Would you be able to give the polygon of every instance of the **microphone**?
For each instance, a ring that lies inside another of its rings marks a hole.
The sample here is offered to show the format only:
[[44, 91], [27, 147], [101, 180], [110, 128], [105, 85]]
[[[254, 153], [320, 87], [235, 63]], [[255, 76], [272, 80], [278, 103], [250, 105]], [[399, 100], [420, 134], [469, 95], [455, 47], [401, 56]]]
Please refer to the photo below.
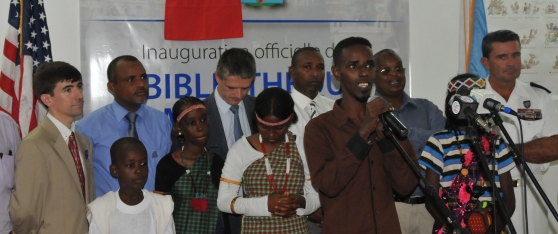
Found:
[[[408, 130], [392, 112], [386, 112], [379, 115], [380, 119], [388, 125], [383, 127], [389, 127], [399, 139], [401, 139], [405, 138], [408, 134]], [[368, 103], [378, 97], [376, 96], [370, 96], [367, 102]]]
[[474, 120], [478, 126], [482, 127], [485, 131], [489, 133], [491, 132], [491, 128], [488, 125], [475, 111], [468, 107], [466, 107], [463, 111], [469, 120]]
[[[496, 99], [497, 96], [496, 93], [490, 90], [482, 89], [472, 89], [469, 94], [476, 102], [480, 104], [485, 102], [488, 99]], [[476, 110], [477, 115], [478, 114], [489, 114], [492, 112], [483, 106], [479, 106]]]
[[491, 132], [491, 130], [487, 123], [476, 113], [477, 108], [479, 103], [475, 101], [472, 97], [464, 95], [456, 94], [451, 97], [448, 104], [451, 106], [451, 112], [457, 119], [462, 120], [473, 120], [477, 125], [481, 127], [487, 132]]
[[499, 97], [494, 91], [483, 89], [474, 89], [470, 91], [470, 96], [476, 101], [483, 104], [483, 106], [477, 107], [479, 108], [475, 111], [479, 114], [489, 114], [493, 112], [502, 112], [516, 116], [517, 114], [513, 109], [503, 106], [500, 102], [496, 101]]
[[499, 102], [491, 98], [488, 98], [484, 101], [483, 106], [483, 107], [491, 111], [496, 112], [502, 112], [516, 116], [517, 116], [517, 112], [516, 112], [512, 109], [503, 105]]

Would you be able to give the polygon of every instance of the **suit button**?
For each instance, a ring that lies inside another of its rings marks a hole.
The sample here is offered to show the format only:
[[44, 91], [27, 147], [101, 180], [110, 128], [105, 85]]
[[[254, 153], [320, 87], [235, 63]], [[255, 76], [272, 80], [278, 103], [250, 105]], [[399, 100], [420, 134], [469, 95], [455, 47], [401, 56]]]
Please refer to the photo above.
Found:
[[373, 190], [376, 190], [376, 188], [377, 187], [373, 186]]
[[369, 162], [373, 165], [374, 163], [374, 161]]

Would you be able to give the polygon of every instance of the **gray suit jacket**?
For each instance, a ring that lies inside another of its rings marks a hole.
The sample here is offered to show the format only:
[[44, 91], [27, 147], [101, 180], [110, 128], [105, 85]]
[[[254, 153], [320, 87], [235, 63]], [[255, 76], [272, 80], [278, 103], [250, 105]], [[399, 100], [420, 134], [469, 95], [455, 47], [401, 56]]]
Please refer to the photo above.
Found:
[[[225, 160], [229, 149], [228, 148], [227, 142], [223, 127], [218, 108], [216, 102], [215, 97], [216, 93], [214, 91], [209, 97], [204, 100], [207, 109], [208, 117], [210, 121], [210, 135], [208, 140], [206, 144], [207, 149], [212, 152], [221, 156]], [[249, 136], [257, 132], [257, 129], [253, 121], [254, 112], [255, 106], [255, 97], [247, 95], [243, 100], [251, 131], [249, 134], [244, 134], [245, 136]]]
[[79, 234], [88, 232], [88, 222], [86, 216], [87, 204], [95, 199], [95, 188], [92, 161], [92, 146], [88, 138], [78, 132], [75, 132], [78, 147], [82, 156], [82, 162], [84, 166], [85, 186], [86, 199], [84, 200], [75, 164], [67, 144], [54, 124], [49, 118], [45, 117], [41, 124], [22, 140], [17, 152], [15, 162], [15, 190], [11, 196], [9, 213], [13, 223], [13, 230], [17, 233], [74, 233]]

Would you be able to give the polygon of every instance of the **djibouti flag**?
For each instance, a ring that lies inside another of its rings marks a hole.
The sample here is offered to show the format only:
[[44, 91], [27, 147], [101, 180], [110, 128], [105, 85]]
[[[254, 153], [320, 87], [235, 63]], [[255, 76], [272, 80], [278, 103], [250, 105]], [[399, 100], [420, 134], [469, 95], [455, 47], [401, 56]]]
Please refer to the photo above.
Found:
[[279, 5], [283, 5], [285, 1], [281, 0], [241, 0], [241, 3], [252, 6], [266, 6]]
[[468, 51], [469, 58], [468, 73], [475, 74], [482, 78], [486, 79], [488, 75], [488, 72], [481, 62], [480, 60], [482, 56], [482, 41], [485, 35], [488, 33], [486, 17], [483, 0], [473, 0], [471, 5], [472, 11], [471, 19], [469, 21], [471, 30], [470, 31], [470, 41]]

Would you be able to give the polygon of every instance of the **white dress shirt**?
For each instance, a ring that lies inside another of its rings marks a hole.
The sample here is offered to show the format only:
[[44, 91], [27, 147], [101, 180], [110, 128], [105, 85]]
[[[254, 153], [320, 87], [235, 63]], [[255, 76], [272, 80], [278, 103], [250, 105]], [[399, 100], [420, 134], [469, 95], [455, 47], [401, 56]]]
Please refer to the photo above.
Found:
[[10, 198], [14, 185], [14, 160], [17, 148], [21, 141], [20, 136], [18, 131], [18, 127], [14, 121], [3, 113], [0, 113], [0, 151], [3, 155], [0, 161], [0, 234], [8, 234], [12, 229], [12, 223], [11, 223], [8, 210]]
[[[542, 119], [533, 121], [522, 120], [524, 142], [529, 142], [533, 140], [558, 134], [558, 112], [554, 105], [550, 94], [543, 90], [538, 88], [534, 88], [518, 79], [512, 92], [507, 102], [498, 93], [494, 99], [506, 106], [516, 110], [520, 108], [526, 108], [523, 103], [530, 100], [530, 109], [540, 109], [542, 112]], [[548, 233], [548, 219], [545, 213], [547, 209], [545, 204], [528, 177], [527, 179], [527, 197], [528, 221], [529, 233]], [[511, 218], [515, 228], [518, 234], [524, 233], [523, 190], [523, 182], [520, 187], [514, 187], [516, 206], [515, 211]], [[500, 114], [504, 126], [515, 144], [520, 144], [520, 132], [519, 124], [516, 117], [504, 114]], [[548, 169], [550, 163], [537, 164], [531, 163], [527, 163], [539, 183], [542, 183], [542, 173]], [[510, 171], [512, 179], [516, 180], [520, 178], [520, 171], [521, 165], [518, 165]], [[486, 90], [493, 90], [487, 77]], [[494, 129], [503, 137], [498, 127]]]
[[[225, 102], [219, 93], [218, 89], [215, 89], [216, 94], [215, 96], [216, 104], [218, 108], [222, 126], [226, 137], [228, 148], [230, 149], [235, 142], [234, 131], [234, 114], [230, 110], [231, 105]], [[239, 104], [239, 118], [241, 126], [242, 131], [244, 136], [248, 136], [251, 132], [250, 127], [246, 113], [246, 109], [242, 100]], [[217, 123], [211, 123], [214, 124], [219, 124]]]
[[[72, 123], [70, 128], [68, 128], [62, 123], [57, 119], [49, 113], [48, 112], [46, 116], [53, 122], [53, 123], [59, 131], [63, 138], [66, 144], [68, 145], [70, 136], [75, 130], [75, 121], [73, 122]], [[78, 144], [78, 151], [80, 158], [80, 162], [81, 162], [84, 175], [87, 174], [85, 165], [84, 164], [84, 160], [85, 160], [81, 152], [81, 149], [79, 149], [79, 145], [77, 142], [77, 136], [76, 139], [76, 144]]]
[[[291, 95], [295, 103], [295, 112], [298, 117], [298, 122], [290, 126], [289, 130], [295, 135], [300, 136], [300, 138], [303, 138], [305, 126], [310, 120], [311, 112], [310, 107], [310, 103], [312, 100], [295, 89], [293, 89]], [[332, 110], [335, 102], [334, 100], [318, 94], [314, 99], [315, 103], [316, 111], [314, 118], [319, 115]]]

